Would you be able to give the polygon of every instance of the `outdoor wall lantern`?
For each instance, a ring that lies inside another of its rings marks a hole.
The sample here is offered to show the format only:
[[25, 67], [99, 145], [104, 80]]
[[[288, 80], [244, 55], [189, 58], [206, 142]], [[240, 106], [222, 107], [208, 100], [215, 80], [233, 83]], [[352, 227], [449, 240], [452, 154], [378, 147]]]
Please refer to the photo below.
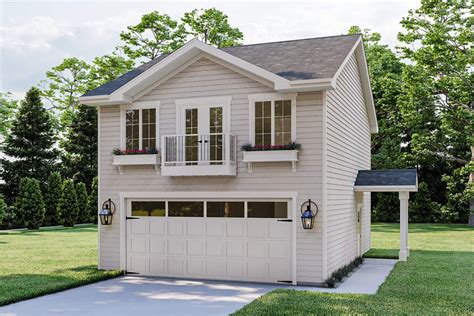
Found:
[[316, 216], [318, 212], [318, 205], [309, 199], [308, 201], [304, 202], [301, 206], [301, 217], [303, 228], [303, 229], [308, 230], [313, 228], [314, 226], [314, 221]]
[[99, 217], [102, 225], [111, 225], [112, 223], [113, 214], [115, 213], [116, 207], [114, 203], [110, 198], [102, 204], [102, 208], [99, 214]]

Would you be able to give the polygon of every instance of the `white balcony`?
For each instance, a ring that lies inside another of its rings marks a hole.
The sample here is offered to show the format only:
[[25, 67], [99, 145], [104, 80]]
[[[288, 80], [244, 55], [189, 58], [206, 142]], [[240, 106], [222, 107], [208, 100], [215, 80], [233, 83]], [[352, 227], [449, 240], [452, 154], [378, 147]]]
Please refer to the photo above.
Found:
[[162, 138], [162, 144], [161, 149], [162, 159], [161, 174], [164, 176], [236, 176], [236, 163], [237, 147], [236, 136], [231, 134], [216, 133], [214, 134], [169, 135]]

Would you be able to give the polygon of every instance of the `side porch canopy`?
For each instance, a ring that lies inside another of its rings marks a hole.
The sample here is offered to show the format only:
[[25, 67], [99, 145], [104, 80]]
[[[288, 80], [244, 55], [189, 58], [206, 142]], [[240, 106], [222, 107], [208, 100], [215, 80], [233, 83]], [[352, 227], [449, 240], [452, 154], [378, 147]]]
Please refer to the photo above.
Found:
[[408, 238], [408, 206], [409, 192], [416, 192], [418, 187], [417, 177], [417, 173], [416, 169], [390, 169], [386, 170], [359, 170], [354, 187], [356, 194], [357, 203], [362, 203], [363, 199], [362, 194], [364, 192], [399, 192], [400, 206], [400, 245], [399, 260], [406, 261], [409, 255]]

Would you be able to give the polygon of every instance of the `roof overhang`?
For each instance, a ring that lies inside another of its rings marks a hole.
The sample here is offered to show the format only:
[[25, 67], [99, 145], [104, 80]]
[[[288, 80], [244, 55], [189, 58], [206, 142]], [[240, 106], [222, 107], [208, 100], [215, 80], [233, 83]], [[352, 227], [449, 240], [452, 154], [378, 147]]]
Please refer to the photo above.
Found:
[[417, 192], [418, 188], [418, 181], [416, 169], [391, 169], [387, 170], [359, 170], [354, 186], [354, 191], [359, 192]]
[[209, 45], [202, 42], [197, 39], [193, 39], [146, 71], [136, 77], [109, 95], [91, 96], [83, 96], [79, 98], [80, 103], [88, 105], [98, 105], [129, 104], [133, 101], [135, 96], [139, 95], [143, 91], [171, 74], [188, 62], [204, 54], [220, 60], [243, 72], [246, 72], [265, 81], [270, 83], [277, 92], [290, 92], [319, 91], [331, 89], [335, 89], [335, 82], [333, 78], [329, 78], [309, 80], [300, 80], [292, 81], [284, 78]]

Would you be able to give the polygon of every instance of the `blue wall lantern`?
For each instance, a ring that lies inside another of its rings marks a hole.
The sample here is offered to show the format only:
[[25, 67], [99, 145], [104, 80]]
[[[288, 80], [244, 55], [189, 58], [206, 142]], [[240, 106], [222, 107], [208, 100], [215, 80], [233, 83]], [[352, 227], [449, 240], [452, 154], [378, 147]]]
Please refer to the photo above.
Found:
[[102, 208], [99, 214], [100, 221], [102, 225], [111, 225], [112, 223], [113, 214], [115, 213], [116, 207], [114, 203], [110, 198], [102, 204]]
[[304, 202], [301, 206], [301, 217], [303, 228], [303, 229], [308, 230], [313, 228], [314, 226], [314, 221], [316, 216], [318, 212], [318, 205], [309, 199], [308, 201]]

